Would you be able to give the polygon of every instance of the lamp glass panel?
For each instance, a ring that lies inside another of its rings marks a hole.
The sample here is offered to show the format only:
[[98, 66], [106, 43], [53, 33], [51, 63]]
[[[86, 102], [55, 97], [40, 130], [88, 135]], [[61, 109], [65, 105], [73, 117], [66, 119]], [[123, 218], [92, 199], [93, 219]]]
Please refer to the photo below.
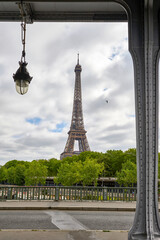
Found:
[[20, 80], [16, 80], [15, 82], [16, 86], [16, 90], [19, 94], [23, 95], [23, 94], [27, 93], [29, 85], [29, 82], [28, 81]]

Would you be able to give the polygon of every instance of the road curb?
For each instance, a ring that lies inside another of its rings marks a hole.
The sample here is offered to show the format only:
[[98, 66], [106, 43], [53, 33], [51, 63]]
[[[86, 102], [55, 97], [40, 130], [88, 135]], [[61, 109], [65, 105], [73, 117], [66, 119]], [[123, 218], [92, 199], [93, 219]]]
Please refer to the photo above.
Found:
[[109, 202], [110, 201], [104, 202], [84, 201], [80, 202], [76, 201], [49, 201], [28, 201], [12, 200], [9, 200], [1, 202], [0, 206], [0, 210], [60, 210], [83, 211], [117, 211], [134, 212], [136, 209], [136, 202], [118, 202], [120, 201], [112, 202], [113, 201]]
[[32, 206], [27, 207], [21, 206], [23, 207], [16, 207], [10, 206], [12, 207], [0, 207], [0, 210], [49, 210], [47, 209], [54, 210], [64, 210], [81, 211], [124, 211], [133, 212], [137, 209], [133, 208], [113, 208], [97, 207], [71, 207], [73, 206], [69, 207], [61, 207], [63, 206], [59, 207], [50, 206], [42, 207], [30, 207]]

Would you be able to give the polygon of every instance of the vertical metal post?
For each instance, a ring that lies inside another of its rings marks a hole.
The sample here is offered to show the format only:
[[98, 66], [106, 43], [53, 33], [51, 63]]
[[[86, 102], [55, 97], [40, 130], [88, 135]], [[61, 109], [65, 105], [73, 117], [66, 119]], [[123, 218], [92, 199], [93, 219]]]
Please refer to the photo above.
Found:
[[131, 189], [129, 187], [128, 191], [129, 197], [128, 201], [130, 201]]
[[74, 200], [76, 200], [76, 187], [74, 190]]
[[22, 201], [23, 199], [23, 187], [21, 188], [22, 194]]
[[33, 187], [33, 199], [34, 201], [34, 197], [35, 187]]
[[51, 186], [49, 189], [49, 200], [51, 200]]
[[2, 198], [3, 200], [4, 192], [4, 188], [2, 186], [1, 190], [2, 188]]
[[80, 199], [82, 202], [82, 188], [80, 188]]
[[157, 186], [158, 162], [158, 86], [158, 64], [159, 58], [160, 38], [159, 40], [160, 32], [159, 16], [160, 6], [160, 0], [120, 0], [119, 2], [123, 3], [126, 7], [128, 13], [129, 35], [129, 49], [133, 57], [135, 77], [135, 90], [136, 112], [136, 126], [137, 148], [137, 164], [138, 172], [137, 177], [138, 183], [137, 204], [135, 218], [133, 225], [128, 236], [129, 240], [149, 240], [160, 239], [160, 228], [158, 208]]
[[59, 201], [59, 188], [57, 186], [55, 189], [55, 201]]
[[113, 200], [113, 187], [112, 189], [112, 202]]
[[117, 189], [117, 201], [119, 201], [119, 189]]

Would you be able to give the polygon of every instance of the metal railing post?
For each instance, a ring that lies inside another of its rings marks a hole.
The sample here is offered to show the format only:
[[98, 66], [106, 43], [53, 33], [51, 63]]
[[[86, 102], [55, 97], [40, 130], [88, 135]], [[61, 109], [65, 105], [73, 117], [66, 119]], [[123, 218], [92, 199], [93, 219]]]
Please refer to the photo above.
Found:
[[55, 189], [55, 201], [59, 201], [59, 188], [57, 186]]

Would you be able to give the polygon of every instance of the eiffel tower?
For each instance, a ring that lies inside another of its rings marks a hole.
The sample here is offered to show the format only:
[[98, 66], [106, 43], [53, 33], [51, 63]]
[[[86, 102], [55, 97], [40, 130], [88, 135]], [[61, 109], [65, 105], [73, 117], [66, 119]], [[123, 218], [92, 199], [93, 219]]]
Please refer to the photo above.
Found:
[[[86, 133], [85, 128], [84, 130], [83, 116], [82, 105], [81, 86], [81, 73], [82, 69], [80, 64], [79, 63], [79, 55], [78, 53], [77, 64], [75, 67], [75, 82], [74, 97], [73, 108], [71, 124], [70, 129], [68, 133], [68, 138], [64, 151], [60, 156], [60, 159], [62, 159], [69, 156], [69, 157], [80, 154], [82, 152], [86, 151], [90, 151], [90, 148], [87, 140]], [[78, 141], [78, 143], [79, 151], [74, 151], [75, 142]]]

